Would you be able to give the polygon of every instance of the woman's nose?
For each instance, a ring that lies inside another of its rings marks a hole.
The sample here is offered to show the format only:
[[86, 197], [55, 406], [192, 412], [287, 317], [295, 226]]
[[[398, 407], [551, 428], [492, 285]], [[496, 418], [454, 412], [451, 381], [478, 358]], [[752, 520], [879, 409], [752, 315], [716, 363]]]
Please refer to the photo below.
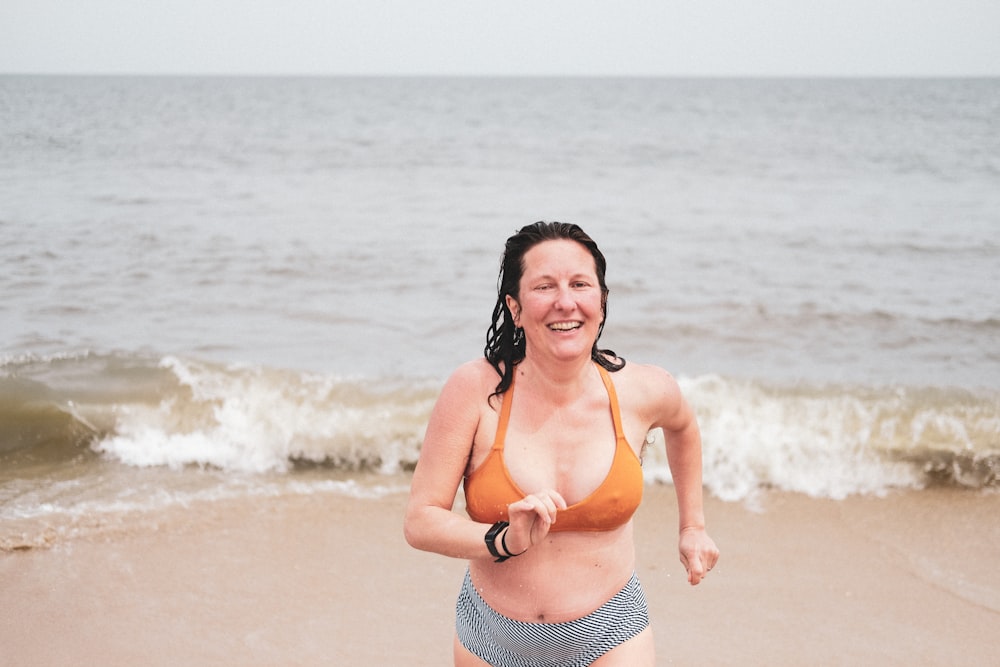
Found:
[[572, 308], [574, 303], [571, 291], [567, 288], [559, 288], [557, 293], [555, 302], [554, 304], [557, 309], [563, 310]]

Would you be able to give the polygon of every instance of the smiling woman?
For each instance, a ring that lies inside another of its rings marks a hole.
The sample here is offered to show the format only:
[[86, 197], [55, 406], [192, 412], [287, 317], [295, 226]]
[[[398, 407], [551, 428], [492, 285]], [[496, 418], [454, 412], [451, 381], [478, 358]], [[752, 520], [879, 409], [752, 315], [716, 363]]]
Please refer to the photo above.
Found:
[[[636, 573], [632, 518], [643, 496], [642, 449], [650, 430], [662, 429], [678, 501], [680, 528], [680, 557], [692, 586], [701, 582], [720, 555], [705, 529], [702, 501], [701, 441], [697, 421], [673, 378], [660, 368], [627, 364], [613, 352], [597, 348], [607, 313], [606, 261], [595, 243], [577, 225], [539, 222], [525, 227], [506, 242], [497, 299], [484, 359], [463, 364], [448, 380], [432, 412], [413, 479], [405, 524], [406, 538], [413, 547], [470, 561], [456, 608], [455, 665], [538, 666], [653, 665], [656, 659], [646, 600]], [[468, 519], [452, 511], [457, 490], [463, 479]]]
[[496, 395], [502, 394], [510, 384], [514, 366], [524, 358], [526, 349], [524, 330], [515, 318], [512, 306], [519, 312], [521, 307], [517, 303], [524, 283], [526, 291], [551, 292], [556, 278], [547, 274], [541, 263], [532, 269], [536, 274], [523, 281], [528, 255], [545, 241], [556, 241], [570, 257], [565, 258], [569, 271], [582, 273], [572, 273], [574, 291], [597, 287], [600, 292], [600, 319], [596, 332], [592, 337], [591, 357], [595, 362], [612, 371], [620, 369], [624, 364], [612, 350], [598, 350], [597, 343], [603, 330], [607, 314], [607, 299], [609, 291], [606, 281], [606, 259], [594, 241], [576, 225], [562, 223], [536, 224], [525, 227], [507, 240], [498, 283], [498, 297], [493, 314], [493, 321], [488, 332], [485, 356], [500, 376], [500, 381], [496, 388]]
[[515, 326], [523, 331], [525, 339], [532, 342], [532, 347], [537, 355], [549, 355], [556, 359], [577, 357], [590, 351], [604, 320], [602, 305], [604, 292], [599, 285], [595, 270], [586, 266], [594, 262], [585, 248], [573, 241], [561, 240], [534, 246], [524, 257], [524, 270], [518, 295], [505, 295], [506, 304], [513, 316]]

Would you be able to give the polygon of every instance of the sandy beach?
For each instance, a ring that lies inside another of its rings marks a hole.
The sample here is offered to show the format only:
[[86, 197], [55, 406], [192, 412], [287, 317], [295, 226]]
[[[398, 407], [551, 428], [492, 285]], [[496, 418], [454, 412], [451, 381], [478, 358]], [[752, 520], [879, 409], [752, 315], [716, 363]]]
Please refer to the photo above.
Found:
[[[173, 510], [138, 525], [128, 522], [42, 547], [0, 551], [0, 586], [4, 600], [0, 624], [0, 665], [447, 665], [451, 663], [453, 604], [465, 563], [409, 549], [400, 528], [406, 495], [397, 493], [377, 500], [318, 495], [212, 504]], [[1000, 495], [942, 489], [834, 502], [778, 493], [761, 497], [759, 509], [708, 499], [710, 529], [724, 556], [704, 584], [689, 588], [676, 556], [674, 491], [668, 486], [650, 486], [637, 518], [639, 570], [651, 607], [660, 665], [996, 665], [1000, 597]]]
[[[709, 527], [723, 558], [702, 586], [689, 587], [676, 552], [676, 507], [671, 486], [649, 486], [637, 521], [638, 573], [650, 602], [660, 665], [1000, 665], [1000, 310], [998, 77], [458, 76], [151, 76], [131, 68], [131, 76], [4, 75], [0, 132], [0, 285], [0, 667], [451, 665], [454, 603], [466, 564], [408, 548], [401, 532], [407, 485], [446, 373], [483, 352], [505, 238], [538, 219], [579, 223], [608, 258], [609, 316], [600, 345], [673, 372], [700, 421], [706, 488], [731, 501], [707, 500]], [[647, 479], [670, 479], [661, 437], [642, 462]]]

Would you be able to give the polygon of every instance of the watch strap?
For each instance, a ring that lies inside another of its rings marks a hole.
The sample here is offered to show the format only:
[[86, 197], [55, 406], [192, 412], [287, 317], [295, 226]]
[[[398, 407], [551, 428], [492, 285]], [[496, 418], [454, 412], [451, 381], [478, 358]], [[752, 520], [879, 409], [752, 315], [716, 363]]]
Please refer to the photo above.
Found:
[[488, 550], [498, 563], [507, 560], [509, 556], [502, 555], [497, 548], [496, 539], [505, 528], [509, 527], [509, 522], [505, 521], [498, 521], [492, 525], [490, 529], [486, 532], [484, 539]]

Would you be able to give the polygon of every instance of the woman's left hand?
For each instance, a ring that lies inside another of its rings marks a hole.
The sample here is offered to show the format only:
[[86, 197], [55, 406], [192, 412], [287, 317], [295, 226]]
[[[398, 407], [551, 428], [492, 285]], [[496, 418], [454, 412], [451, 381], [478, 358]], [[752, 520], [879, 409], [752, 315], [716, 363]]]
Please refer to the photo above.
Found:
[[719, 551], [714, 542], [708, 535], [704, 528], [691, 527], [683, 529], [680, 534], [679, 544], [680, 558], [688, 573], [688, 581], [692, 586], [698, 584], [716, 564], [719, 558]]

